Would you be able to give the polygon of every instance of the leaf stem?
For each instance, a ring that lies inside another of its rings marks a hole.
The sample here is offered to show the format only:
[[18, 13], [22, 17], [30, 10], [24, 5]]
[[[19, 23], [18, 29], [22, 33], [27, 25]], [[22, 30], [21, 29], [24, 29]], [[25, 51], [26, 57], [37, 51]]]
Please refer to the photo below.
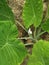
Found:
[[35, 42], [37, 42], [36, 32], [36, 28], [35, 27], [34, 36]]
[[41, 32], [41, 33], [37, 35], [37, 39], [39, 37], [47, 31], [43, 31], [45, 32]]
[[34, 44], [32, 43], [29, 43], [25, 44], [25, 46], [29, 46]]
[[28, 39], [36, 40], [32, 37], [23, 37], [19, 38], [16, 39], [25, 39], [27, 40]]
[[15, 22], [21, 26], [23, 30], [24, 29], [28, 34], [28, 32], [24, 26], [18, 21], [15, 20]]

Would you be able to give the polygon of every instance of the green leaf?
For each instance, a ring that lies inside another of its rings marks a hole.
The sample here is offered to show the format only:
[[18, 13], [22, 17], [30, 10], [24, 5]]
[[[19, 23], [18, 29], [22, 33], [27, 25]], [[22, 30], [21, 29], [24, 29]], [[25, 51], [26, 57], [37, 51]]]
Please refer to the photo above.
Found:
[[42, 29], [47, 32], [49, 32], [49, 19], [47, 19], [42, 26]]
[[9, 7], [6, 1], [7, 0], [0, 0], [0, 20], [9, 20], [7, 19], [11, 20], [9, 19], [14, 20], [14, 17], [12, 11]]
[[10, 21], [6, 21], [6, 23], [2, 21], [1, 23], [0, 21], [0, 65], [20, 65], [23, 61], [23, 60], [26, 56], [27, 53], [25, 48], [22, 42], [16, 38], [18, 36], [18, 32], [15, 24], [14, 24]]
[[40, 24], [42, 20], [43, 10], [43, 4], [42, 0], [35, 0], [37, 1], [33, 0], [26, 0], [26, 2], [24, 6], [23, 11], [22, 18], [23, 16], [24, 23], [27, 29], [30, 25], [34, 24], [35, 27], [38, 27]]
[[27, 52], [23, 44], [20, 40], [17, 39], [18, 35], [18, 31], [16, 26], [13, 21], [14, 21], [14, 17], [12, 12], [8, 5], [7, 4], [6, 0], [0, 0], [0, 65], [20, 65], [23, 61], [26, 56]]
[[32, 55], [31, 54], [30, 58], [28, 62], [28, 65], [49, 65], [49, 42], [47, 41], [39, 40], [41, 41], [39, 41], [35, 44], [33, 48]]

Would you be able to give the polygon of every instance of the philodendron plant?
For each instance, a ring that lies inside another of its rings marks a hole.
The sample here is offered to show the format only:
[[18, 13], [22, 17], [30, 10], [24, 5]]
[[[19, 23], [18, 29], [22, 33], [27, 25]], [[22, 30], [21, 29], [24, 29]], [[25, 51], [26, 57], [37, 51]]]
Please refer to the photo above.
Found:
[[[35, 36], [29, 35], [29, 37], [33, 42], [34, 40], [35, 45], [34, 43], [32, 50], [32, 54], [30, 56], [29, 54], [29, 59], [27, 64], [30, 65], [49, 65], [49, 41], [43, 40], [41, 37], [41, 35], [45, 33], [45, 32], [49, 33], [49, 4], [48, 6], [47, 13], [47, 17], [45, 16], [46, 17], [44, 21], [43, 20], [43, 1], [41, 0], [26, 0], [24, 5], [23, 8], [22, 17], [24, 22], [25, 28], [26, 31], [33, 23], [34, 28], [35, 26], [34, 34], [33, 35]], [[10, 8], [7, 3], [7, 0], [0, 0], [0, 65], [19, 65], [23, 62], [24, 58], [30, 53], [27, 53], [27, 51], [25, 47], [25, 43], [24, 45], [22, 41], [18, 39], [18, 30], [15, 23], [15, 19], [11, 9]], [[30, 43], [33, 44], [33, 43], [34, 42]]]

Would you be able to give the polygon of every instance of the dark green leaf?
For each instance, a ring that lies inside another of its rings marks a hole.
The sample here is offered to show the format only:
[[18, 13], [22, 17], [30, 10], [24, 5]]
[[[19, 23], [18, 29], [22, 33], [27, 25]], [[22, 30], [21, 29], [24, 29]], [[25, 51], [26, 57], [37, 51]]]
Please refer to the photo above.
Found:
[[49, 19], [47, 19], [42, 26], [42, 29], [47, 32], [49, 32]]
[[8, 20], [9, 19], [14, 20], [14, 17], [12, 11], [9, 7], [6, 1], [7, 0], [0, 0], [0, 20]]

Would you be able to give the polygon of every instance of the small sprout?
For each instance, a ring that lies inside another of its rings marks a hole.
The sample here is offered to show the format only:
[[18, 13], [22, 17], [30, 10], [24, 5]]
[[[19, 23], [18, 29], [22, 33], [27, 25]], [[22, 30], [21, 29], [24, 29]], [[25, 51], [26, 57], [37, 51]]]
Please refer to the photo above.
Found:
[[30, 28], [29, 27], [28, 34], [31, 35], [32, 33], [32, 32]]

